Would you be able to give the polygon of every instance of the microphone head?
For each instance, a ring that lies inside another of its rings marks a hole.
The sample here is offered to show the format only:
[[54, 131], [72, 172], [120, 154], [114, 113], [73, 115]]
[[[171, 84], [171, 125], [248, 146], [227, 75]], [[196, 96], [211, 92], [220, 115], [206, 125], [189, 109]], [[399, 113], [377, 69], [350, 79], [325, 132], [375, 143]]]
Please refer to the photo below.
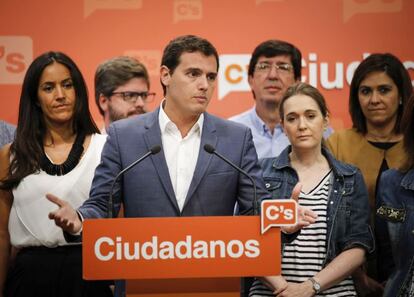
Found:
[[150, 150], [152, 154], [156, 154], [160, 152], [161, 150], [161, 146], [157, 145], [155, 146], [153, 146]]
[[204, 146], [204, 150], [209, 153], [211, 154], [215, 152], [215, 148], [211, 145], [209, 144], [205, 144]]

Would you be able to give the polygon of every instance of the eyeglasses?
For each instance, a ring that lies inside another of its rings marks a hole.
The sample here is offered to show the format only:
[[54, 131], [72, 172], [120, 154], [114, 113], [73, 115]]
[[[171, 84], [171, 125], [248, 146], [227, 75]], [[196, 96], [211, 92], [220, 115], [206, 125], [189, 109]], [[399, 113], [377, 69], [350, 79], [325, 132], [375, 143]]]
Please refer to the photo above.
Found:
[[280, 74], [286, 74], [290, 73], [293, 69], [293, 67], [291, 64], [283, 63], [278, 64], [272, 63], [260, 62], [262, 63], [257, 63], [255, 67], [256, 71], [263, 72], [268, 72], [273, 68], [271, 67], [275, 67], [277, 72]]
[[157, 93], [149, 92], [112, 92], [110, 96], [114, 95], [118, 95], [122, 97], [123, 100], [130, 103], [134, 103], [140, 98], [146, 103], [152, 102], [156, 94]]

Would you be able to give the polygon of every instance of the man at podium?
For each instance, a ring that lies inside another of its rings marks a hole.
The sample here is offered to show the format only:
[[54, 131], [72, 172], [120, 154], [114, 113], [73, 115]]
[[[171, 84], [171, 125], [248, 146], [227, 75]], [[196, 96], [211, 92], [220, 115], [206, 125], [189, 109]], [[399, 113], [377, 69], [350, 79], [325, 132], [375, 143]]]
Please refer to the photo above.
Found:
[[[263, 198], [268, 197], [261, 174], [250, 130], [242, 125], [219, 118], [205, 112], [215, 87], [219, 63], [217, 51], [209, 41], [196, 36], [187, 35], [179, 37], [171, 41], [164, 50], [160, 72], [160, 78], [165, 97], [156, 111], [115, 122], [109, 128], [107, 141], [103, 150], [101, 162], [96, 171], [89, 198], [76, 212], [63, 201], [51, 195], [47, 196], [50, 200], [60, 207], [49, 216], [67, 232], [74, 234], [81, 230], [83, 219], [107, 217], [109, 193], [113, 192], [114, 206], [112, 210], [115, 216], [118, 212], [122, 202], [124, 206], [125, 217], [148, 217], [232, 215], [237, 200], [242, 214], [253, 211], [254, 190], [250, 179], [236, 170], [216, 156], [205, 150], [206, 145], [227, 158], [247, 173], [254, 181], [257, 187], [257, 197]], [[148, 152], [152, 152], [148, 157], [120, 177], [111, 191], [111, 185], [120, 171]], [[159, 154], [153, 151], [159, 150], [158, 146], [162, 148]]]
[[[108, 137], [102, 153], [101, 162], [97, 167], [93, 181], [89, 199], [76, 211], [66, 202], [52, 195], [47, 196], [49, 200], [60, 207], [48, 216], [67, 233], [78, 234], [82, 229], [82, 221], [86, 219], [107, 217], [108, 212], [113, 216], [117, 215], [122, 203], [125, 217], [160, 217], [233, 215], [234, 208], [237, 201], [241, 214], [253, 212], [253, 208], [258, 206], [254, 201], [256, 196], [255, 187], [257, 187], [257, 196], [261, 199], [270, 197], [265, 188], [250, 129], [240, 124], [219, 118], [207, 113], [206, 109], [214, 91], [219, 64], [217, 51], [210, 42], [200, 37], [187, 35], [179, 37], [171, 41], [164, 50], [160, 72], [160, 78], [165, 97], [155, 111], [115, 122], [108, 128]], [[111, 185], [121, 171], [140, 158], [141, 161], [118, 178], [112, 189]], [[217, 152], [240, 169], [235, 169], [216, 155]], [[108, 202], [113, 192], [113, 207], [108, 207]]]

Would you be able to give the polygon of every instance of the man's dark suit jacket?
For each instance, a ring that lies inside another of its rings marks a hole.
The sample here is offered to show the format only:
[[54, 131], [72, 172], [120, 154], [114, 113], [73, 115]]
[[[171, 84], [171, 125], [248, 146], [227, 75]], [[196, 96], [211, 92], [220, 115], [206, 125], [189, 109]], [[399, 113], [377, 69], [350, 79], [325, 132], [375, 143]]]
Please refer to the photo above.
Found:
[[[262, 172], [258, 163], [250, 129], [239, 124], [232, 122], [204, 113], [204, 122], [202, 131], [200, 149], [195, 170], [182, 212], [180, 211], [175, 197], [163, 151], [155, 155], [152, 155], [123, 175], [114, 188], [114, 211], [116, 215], [119, 210], [121, 201], [124, 205], [124, 217], [160, 217], [233, 215], [236, 201], [238, 202], [240, 212], [243, 213], [253, 209], [253, 188], [250, 180], [216, 156], [208, 153], [204, 149], [204, 145], [209, 144], [216, 148], [216, 151], [225, 156], [249, 174], [256, 181], [258, 198], [270, 198], [262, 179]], [[103, 149], [101, 162], [95, 173], [89, 198], [78, 210], [85, 219], [106, 217], [107, 213], [108, 198], [111, 184], [117, 174], [123, 169], [157, 145], [162, 145], [158, 116], [159, 108], [154, 111], [146, 114], [115, 122], [109, 128], [107, 141]]]

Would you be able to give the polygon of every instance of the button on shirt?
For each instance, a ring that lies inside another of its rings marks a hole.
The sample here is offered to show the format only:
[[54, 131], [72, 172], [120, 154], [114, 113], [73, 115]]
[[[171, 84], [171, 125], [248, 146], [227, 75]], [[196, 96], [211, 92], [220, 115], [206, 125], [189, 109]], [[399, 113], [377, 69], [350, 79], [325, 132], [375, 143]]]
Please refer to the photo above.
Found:
[[[257, 153], [259, 159], [266, 158], [277, 157], [290, 143], [289, 139], [283, 131], [282, 127], [279, 123], [274, 129], [273, 132], [268, 128], [263, 120], [258, 116], [256, 110], [255, 106], [251, 109], [247, 110], [247, 111], [229, 118], [229, 120], [240, 123], [250, 128], [252, 132], [253, 140]], [[330, 126], [324, 133], [325, 140], [329, 135], [333, 133], [333, 129]]]
[[168, 117], [163, 109], [163, 105], [161, 104], [159, 115], [159, 122], [161, 133], [162, 143], [170, 178], [174, 191], [180, 211], [182, 211], [195, 169], [198, 158], [200, 146], [202, 129], [204, 119], [204, 115], [202, 113], [198, 120], [183, 139], [178, 128]]

